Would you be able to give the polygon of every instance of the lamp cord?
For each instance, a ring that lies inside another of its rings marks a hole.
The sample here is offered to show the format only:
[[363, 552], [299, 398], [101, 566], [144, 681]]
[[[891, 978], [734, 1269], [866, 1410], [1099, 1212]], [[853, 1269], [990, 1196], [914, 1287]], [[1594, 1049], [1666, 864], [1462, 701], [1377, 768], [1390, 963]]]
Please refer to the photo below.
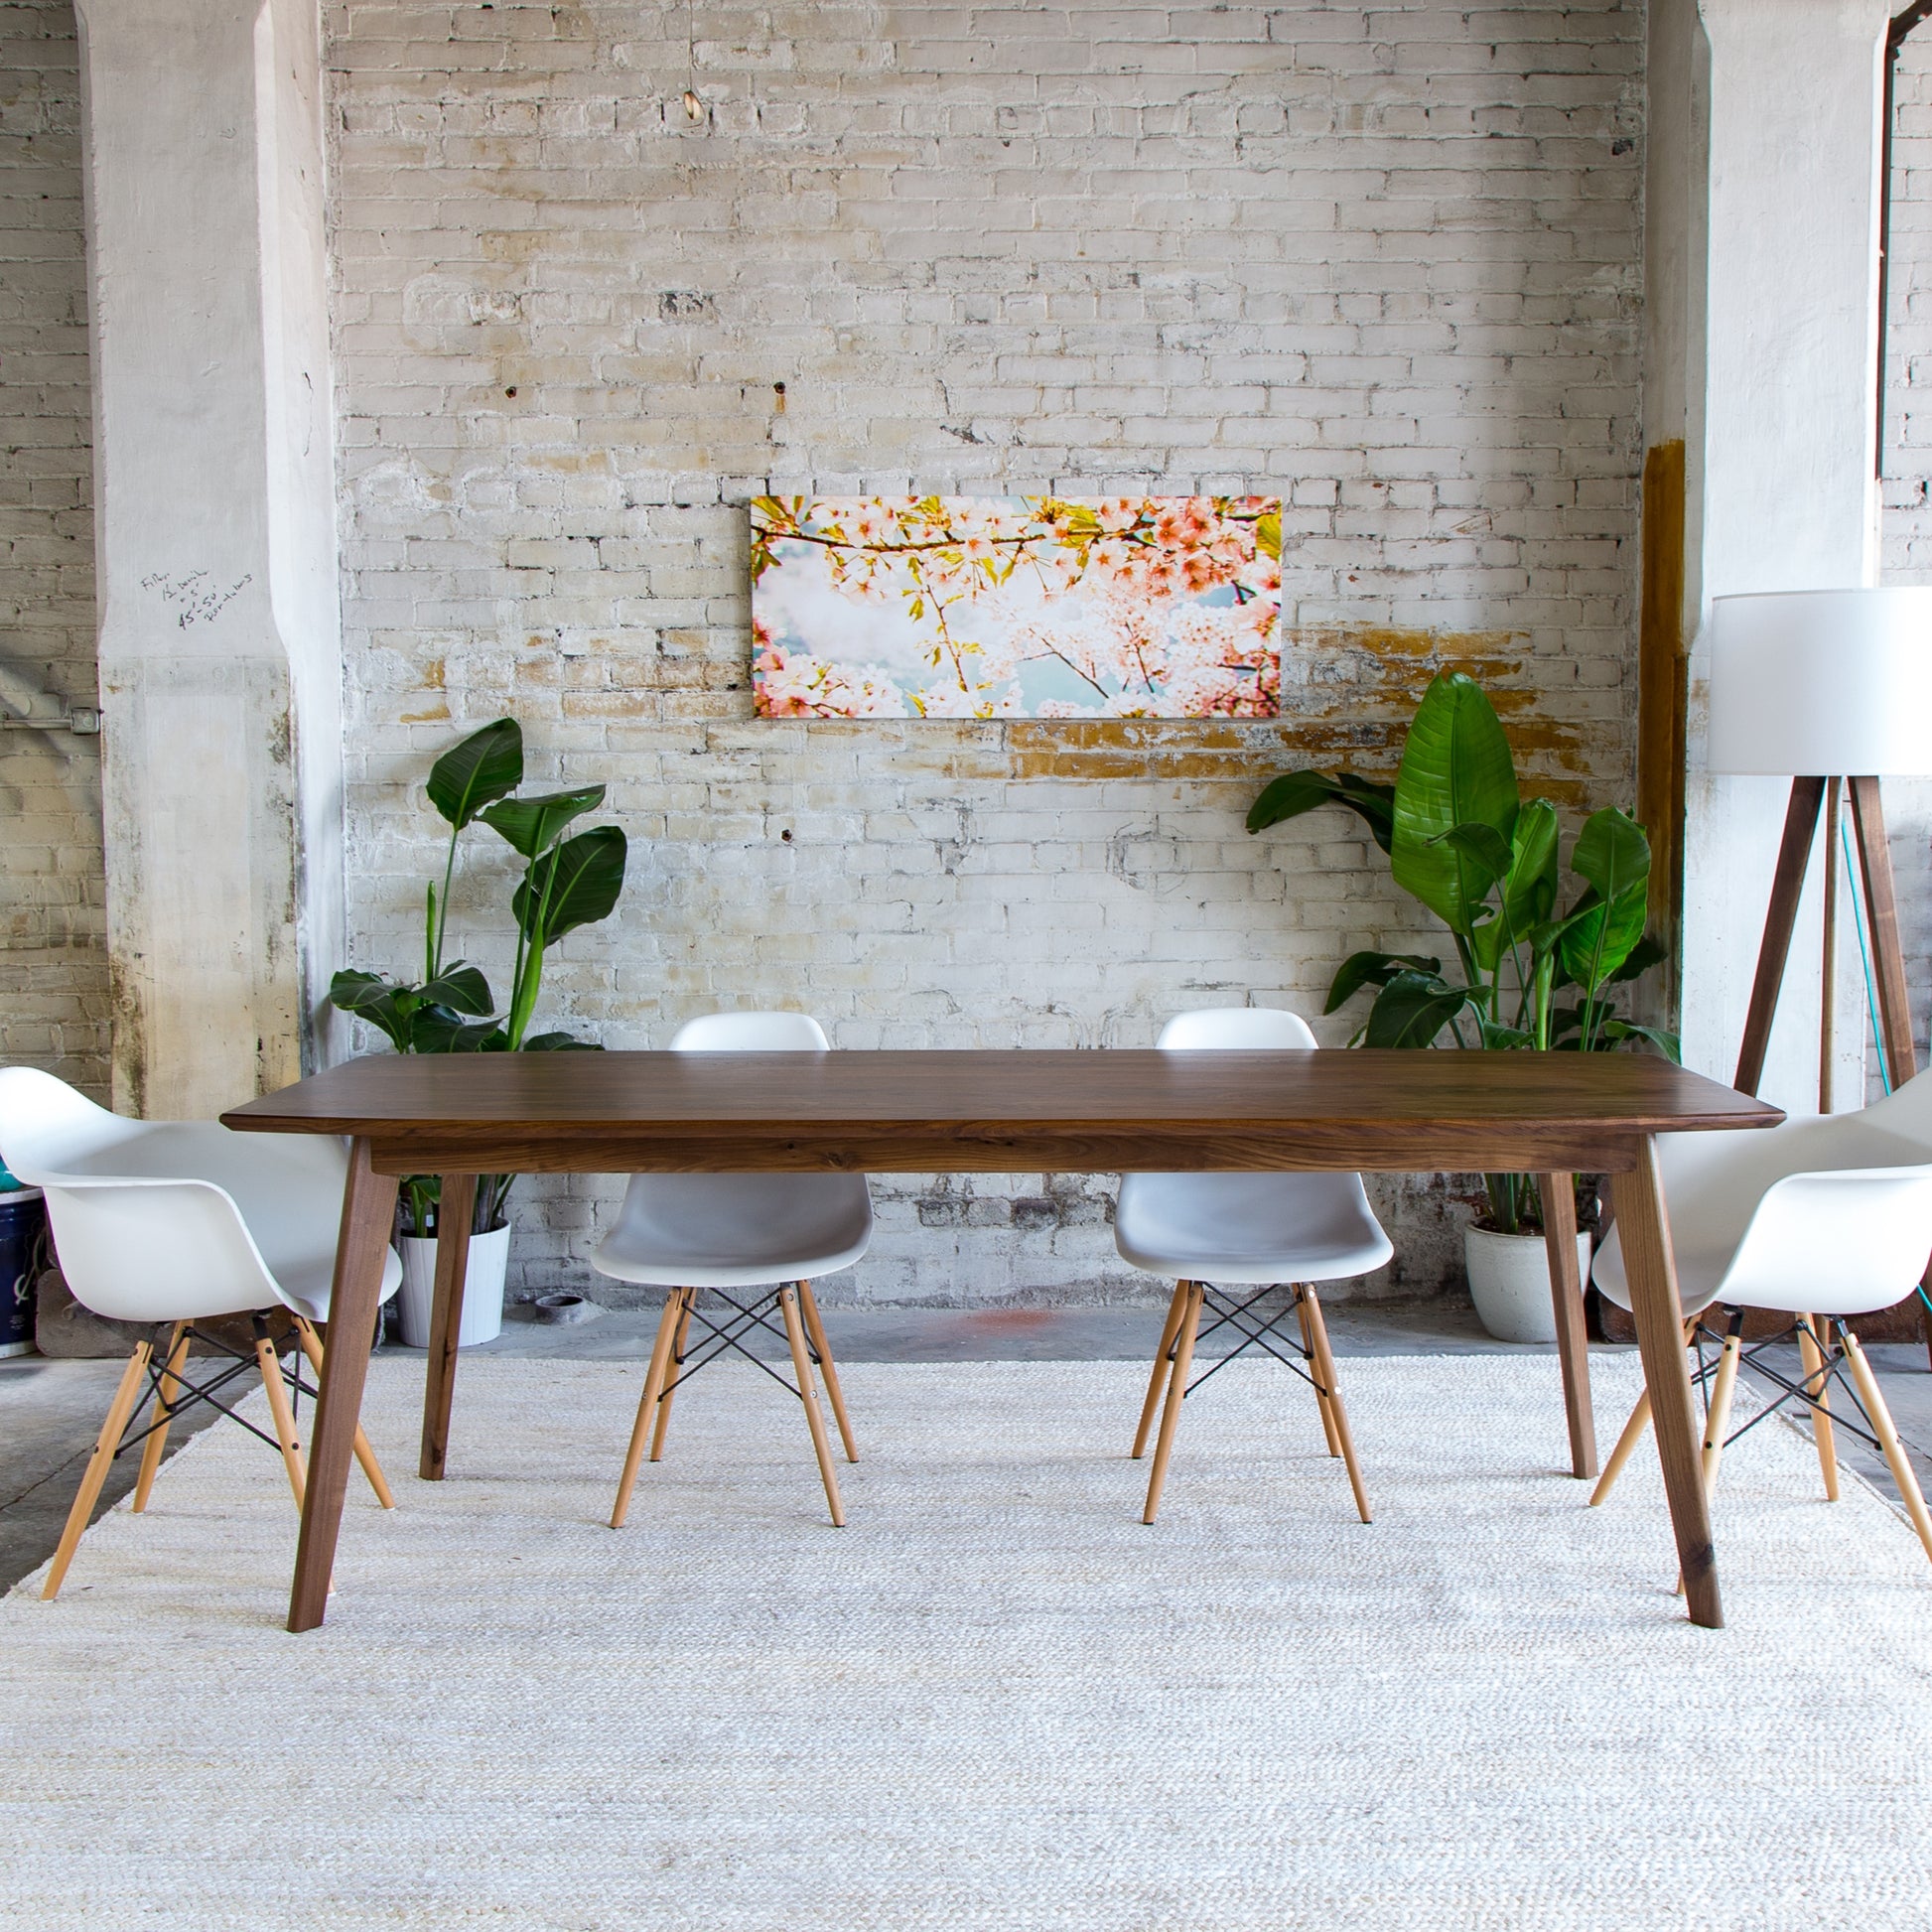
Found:
[[1854, 925], [1858, 940], [1866, 994], [1867, 1010], [1883, 1092], [1887, 1097], [1894, 1091], [1889, 1077], [1878, 1020], [1877, 1006], [1863, 914], [1858, 896], [1857, 876], [1853, 861], [1848, 824], [1841, 818], [1840, 830], [1846, 868], [1846, 883], [1851, 897]]

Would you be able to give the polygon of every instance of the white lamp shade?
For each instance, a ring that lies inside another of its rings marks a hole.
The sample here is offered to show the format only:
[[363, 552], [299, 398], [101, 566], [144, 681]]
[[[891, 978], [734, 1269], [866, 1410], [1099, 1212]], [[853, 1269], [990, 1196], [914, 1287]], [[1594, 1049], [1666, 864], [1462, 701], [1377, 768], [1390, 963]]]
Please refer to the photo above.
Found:
[[1890, 588], [1729, 596], [1713, 600], [1708, 768], [1728, 773], [1835, 776], [1932, 773], [1932, 588]]

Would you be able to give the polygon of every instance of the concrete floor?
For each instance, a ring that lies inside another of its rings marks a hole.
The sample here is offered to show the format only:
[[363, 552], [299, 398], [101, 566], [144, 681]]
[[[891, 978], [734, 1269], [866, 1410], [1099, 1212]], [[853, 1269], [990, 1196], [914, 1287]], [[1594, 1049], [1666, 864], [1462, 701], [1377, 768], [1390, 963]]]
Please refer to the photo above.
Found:
[[[54, 1361], [31, 1356], [0, 1361], [0, 1590], [34, 1570], [53, 1550], [122, 1366], [116, 1361]], [[1139, 1307], [1001, 1311], [824, 1310], [827, 1339], [841, 1361], [1149, 1360], [1160, 1335], [1161, 1311]], [[1553, 1353], [1553, 1348], [1511, 1348], [1484, 1335], [1467, 1305], [1433, 1300], [1332, 1307], [1327, 1317], [1336, 1355]], [[479, 1352], [534, 1359], [637, 1360], [648, 1354], [655, 1312], [604, 1312], [581, 1324], [547, 1327], [518, 1308], [507, 1317], [501, 1337]], [[1868, 1348], [1900, 1434], [1912, 1453], [1922, 1487], [1932, 1490], [1932, 1380], [1921, 1345], [1895, 1344]], [[1840, 1431], [1840, 1457], [1894, 1500], [1896, 1493], [1880, 1457]], [[118, 1458], [98, 1509], [108, 1509], [132, 1488], [138, 1456]], [[205, 1408], [176, 1428], [169, 1450], [215, 1417]], [[264, 1447], [264, 1480], [281, 1481], [272, 1451]], [[778, 1339], [760, 1338], [760, 1353], [782, 1354]], [[421, 1352], [391, 1344], [382, 1352], [421, 1359]], [[1629, 1352], [1600, 1345], [1592, 1354]]]

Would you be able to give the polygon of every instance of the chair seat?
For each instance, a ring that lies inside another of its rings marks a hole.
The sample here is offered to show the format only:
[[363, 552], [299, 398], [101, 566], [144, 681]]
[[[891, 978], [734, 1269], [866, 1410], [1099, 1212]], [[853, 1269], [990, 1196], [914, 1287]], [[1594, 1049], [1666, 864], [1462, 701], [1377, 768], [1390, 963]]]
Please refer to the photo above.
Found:
[[873, 1216], [868, 1185], [863, 1174], [633, 1174], [616, 1224], [592, 1257], [593, 1266], [610, 1278], [646, 1285], [728, 1289], [815, 1279], [851, 1266], [863, 1256], [872, 1236]]
[[1356, 1277], [1387, 1264], [1394, 1249], [1371, 1210], [1360, 1178], [1352, 1173], [1159, 1173], [1123, 1175], [1116, 1216], [1116, 1244], [1122, 1257], [1136, 1267], [1173, 1279], [1255, 1284], [1331, 1281]]
[[[277, 1258], [274, 1274], [288, 1305], [311, 1320], [325, 1325], [330, 1317], [335, 1256], [333, 1249], [306, 1262]], [[393, 1248], [385, 1248], [379, 1305], [388, 1303], [396, 1294], [402, 1281], [402, 1264]]]

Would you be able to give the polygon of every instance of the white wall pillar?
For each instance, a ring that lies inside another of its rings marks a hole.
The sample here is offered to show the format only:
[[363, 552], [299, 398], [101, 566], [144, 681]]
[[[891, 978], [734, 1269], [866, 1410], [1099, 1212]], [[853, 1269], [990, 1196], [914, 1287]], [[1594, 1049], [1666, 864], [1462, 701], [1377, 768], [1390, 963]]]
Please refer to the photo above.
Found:
[[342, 953], [341, 659], [327, 310], [319, 21], [313, 0], [78, 0], [95, 409], [94, 457], [101, 679], [105, 717], [104, 795], [116, 1104], [153, 1116], [206, 1115], [295, 1077], [317, 1054], [317, 997]]
[[[1725, 594], [1864, 586], [1875, 580], [1876, 496], [1873, 481], [1877, 182], [1881, 53], [1889, 6], [1880, 0], [1656, 0], [1652, 21], [1651, 261], [1666, 268], [1650, 323], [1650, 442], [1681, 433], [1687, 442], [1687, 628], [1691, 628], [1682, 1026], [1687, 1065], [1727, 1080], [1738, 1050], [1788, 789], [1782, 779], [1714, 777], [1703, 768], [1710, 600]], [[1798, 1113], [1817, 1107], [1822, 868], [1815, 857], [1763, 1081], [1764, 1096]], [[1861, 1104], [1864, 1025], [1854, 937], [1848, 925], [1839, 947], [1837, 1105]]]

